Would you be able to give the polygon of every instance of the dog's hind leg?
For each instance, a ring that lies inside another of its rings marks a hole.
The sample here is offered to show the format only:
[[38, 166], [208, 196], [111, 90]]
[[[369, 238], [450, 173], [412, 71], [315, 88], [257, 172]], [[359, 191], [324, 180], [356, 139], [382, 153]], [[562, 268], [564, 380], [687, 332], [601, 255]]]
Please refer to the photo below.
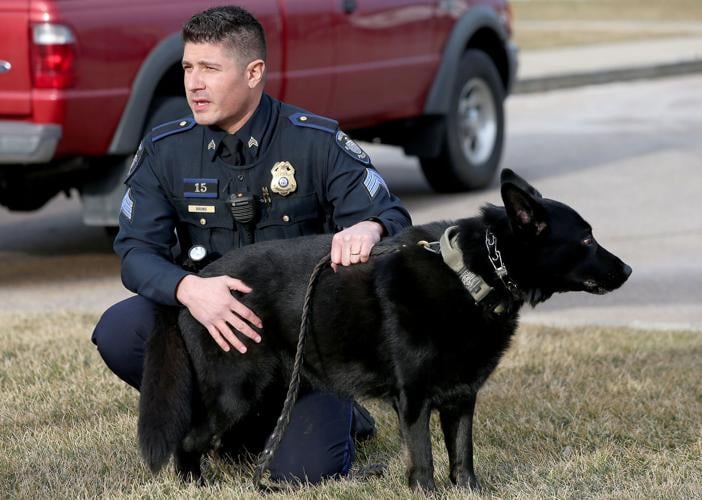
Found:
[[450, 469], [450, 480], [457, 485], [474, 489], [479, 489], [479, 484], [475, 476], [473, 462], [473, 451], [472, 428], [476, 397], [473, 393], [467, 400], [463, 400], [463, 404], [459, 406], [455, 404], [439, 409], [441, 424], [448, 453]]
[[413, 488], [420, 488], [426, 491], [431, 491], [435, 489], [433, 474], [434, 471], [429, 426], [431, 410], [428, 399], [423, 398], [409, 399], [406, 393], [401, 393], [394, 404], [398, 415], [400, 429], [408, 454], [407, 474], [409, 486]]

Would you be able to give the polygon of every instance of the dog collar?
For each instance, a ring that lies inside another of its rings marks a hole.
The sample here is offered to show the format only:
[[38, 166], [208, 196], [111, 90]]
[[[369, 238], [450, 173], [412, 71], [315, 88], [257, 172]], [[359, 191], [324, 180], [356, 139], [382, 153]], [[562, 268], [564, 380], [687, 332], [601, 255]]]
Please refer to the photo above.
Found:
[[[459, 234], [457, 226], [451, 226], [445, 230], [440, 239], [438, 252], [432, 249], [432, 243], [420, 242], [427, 249], [441, 254], [444, 261], [458, 276], [462, 283], [478, 306], [495, 290], [479, 275], [471, 271], [465, 266], [462, 252], [457, 242]], [[518, 286], [509, 277], [499, 251], [496, 247], [496, 236], [487, 229], [485, 239], [489, 259], [498, 277], [515, 298], [518, 293]], [[504, 303], [499, 303], [491, 309], [496, 314], [502, 314], [508, 310]]]
[[507, 269], [502, 260], [501, 252], [497, 248], [497, 243], [496, 236], [487, 228], [485, 234], [485, 241], [488, 252], [489, 259], [497, 275], [505, 287], [512, 295], [516, 299], [520, 298], [521, 294], [518, 285], [509, 277]]

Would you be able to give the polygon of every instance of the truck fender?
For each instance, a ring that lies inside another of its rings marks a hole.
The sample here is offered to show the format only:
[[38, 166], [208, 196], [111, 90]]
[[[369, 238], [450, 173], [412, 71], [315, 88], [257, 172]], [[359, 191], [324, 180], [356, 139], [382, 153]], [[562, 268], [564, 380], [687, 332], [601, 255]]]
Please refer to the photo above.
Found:
[[134, 80], [128, 101], [108, 150], [108, 154], [115, 155], [131, 154], [135, 151], [142, 137], [142, 130], [147, 118], [154, 92], [162, 77], [174, 64], [178, 64], [182, 60], [184, 46], [180, 32], [176, 32], [161, 41], [151, 52], [144, 61]]
[[442, 60], [424, 106], [424, 113], [428, 115], [442, 115], [447, 113], [449, 108], [451, 92], [459, 62], [468, 45], [471, 38], [478, 30], [486, 28], [492, 30], [504, 41], [508, 41], [508, 35], [498, 15], [488, 7], [482, 6], [477, 6], [467, 11], [457, 22], [447, 40], [442, 56]]

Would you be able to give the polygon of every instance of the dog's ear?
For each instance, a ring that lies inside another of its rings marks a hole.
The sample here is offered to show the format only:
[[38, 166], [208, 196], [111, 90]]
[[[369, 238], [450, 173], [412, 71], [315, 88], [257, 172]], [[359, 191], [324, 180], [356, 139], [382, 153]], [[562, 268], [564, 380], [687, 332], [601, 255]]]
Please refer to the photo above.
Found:
[[530, 194], [534, 199], [538, 200], [542, 199], [541, 193], [532, 186], [526, 181], [510, 169], [503, 169], [501, 173], [501, 184], [510, 183], [518, 187], [522, 190]]
[[542, 197], [539, 192], [511, 170], [505, 168], [501, 175], [501, 195], [513, 230], [527, 235], [538, 236], [547, 228], [545, 211], [541, 203]]

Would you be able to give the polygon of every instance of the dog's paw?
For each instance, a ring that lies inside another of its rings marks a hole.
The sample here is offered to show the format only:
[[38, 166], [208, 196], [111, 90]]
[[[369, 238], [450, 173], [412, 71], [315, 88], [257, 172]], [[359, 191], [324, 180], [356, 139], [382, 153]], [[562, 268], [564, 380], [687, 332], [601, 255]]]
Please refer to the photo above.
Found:
[[455, 474], [451, 474], [451, 480], [456, 486], [477, 491], [481, 491], [481, 486], [474, 473], [466, 471], [462, 471]]
[[436, 485], [433, 478], [431, 474], [428, 475], [424, 473], [414, 473], [409, 476], [408, 482], [411, 489], [420, 491], [424, 493], [429, 494], [436, 490]]

